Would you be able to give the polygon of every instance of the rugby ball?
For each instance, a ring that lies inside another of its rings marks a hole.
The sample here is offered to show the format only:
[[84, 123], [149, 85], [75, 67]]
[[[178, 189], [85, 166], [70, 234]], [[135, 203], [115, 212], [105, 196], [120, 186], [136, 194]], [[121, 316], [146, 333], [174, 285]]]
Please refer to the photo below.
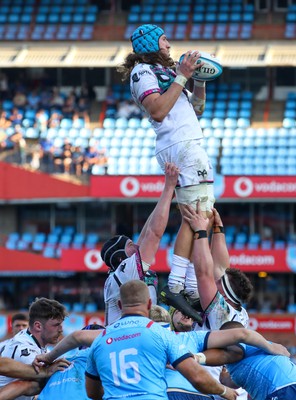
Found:
[[[217, 78], [222, 74], [223, 70], [223, 68], [218, 58], [208, 53], [201, 51], [200, 50], [201, 57], [197, 60], [197, 64], [204, 62], [204, 65], [200, 68], [196, 69], [192, 77], [194, 80], [209, 81], [215, 80]], [[184, 53], [180, 58], [179, 63], [181, 63], [184, 57]]]

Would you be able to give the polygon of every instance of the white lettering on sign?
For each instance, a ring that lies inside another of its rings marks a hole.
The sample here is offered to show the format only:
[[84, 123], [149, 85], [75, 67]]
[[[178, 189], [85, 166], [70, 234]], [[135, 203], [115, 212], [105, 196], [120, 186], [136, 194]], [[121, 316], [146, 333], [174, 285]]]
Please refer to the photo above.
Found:
[[285, 193], [291, 193], [295, 192], [296, 194], [296, 182], [284, 182], [282, 183], [274, 181], [272, 181], [268, 183], [267, 182], [261, 183], [256, 183], [255, 185], [255, 189], [257, 192], [272, 193], [276, 193], [280, 192]]
[[271, 255], [251, 255], [241, 254], [237, 256], [235, 255], [230, 256], [230, 264], [235, 265], [252, 265], [256, 266], [261, 265], [259, 266], [269, 265], [273, 265], [275, 264], [275, 260], [273, 256]]
[[140, 183], [140, 182], [137, 178], [131, 177], [126, 177], [121, 181], [120, 186], [120, 190], [123, 195], [127, 197], [134, 197], [138, 195], [141, 190], [144, 193], [155, 193], [155, 196], [159, 197], [159, 195], [163, 190], [164, 186], [164, 182], [160, 180], [156, 182], [146, 182]]

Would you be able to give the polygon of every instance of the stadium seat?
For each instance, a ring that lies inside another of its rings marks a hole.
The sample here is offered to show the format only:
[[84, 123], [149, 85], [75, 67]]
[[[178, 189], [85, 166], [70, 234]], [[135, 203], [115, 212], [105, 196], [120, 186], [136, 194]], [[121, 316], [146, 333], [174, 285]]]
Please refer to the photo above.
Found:
[[89, 249], [94, 248], [95, 248], [97, 244], [99, 241], [99, 235], [96, 233], [88, 233], [87, 235], [86, 233], [85, 243], [85, 247]]
[[43, 257], [48, 258], [55, 258], [57, 255], [56, 250], [54, 246], [46, 245], [43, 250], [42, 255], [43, 253]]

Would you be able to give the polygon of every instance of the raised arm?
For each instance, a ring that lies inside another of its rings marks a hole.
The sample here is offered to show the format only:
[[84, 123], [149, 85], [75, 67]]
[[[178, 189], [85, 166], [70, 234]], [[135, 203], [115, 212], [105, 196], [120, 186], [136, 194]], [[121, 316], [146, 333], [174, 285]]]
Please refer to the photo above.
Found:
[[160, 241], [166, 228], [168, 222], [170, 207], [179, 174], [178, 168], [173, 163], [167, 163], [165, 170], [165, 184], [161, 195], [153, 211], [144, 226], [139, 237], [138, 244], [140, 247], [140, 252], [142, 260], [149, 265], [154, 262], [154, 258], [159, 246]]
[[209, 220], [204, 218], [198, 203], [197, 212], [190, 206], [186, 205], [184, 209], [184, 218], [189, 224], [194, 234], [194, 238], [191, 259], [194, 265], [197, 282], [200, 301], [203, 310], [206, 310], [209, 305], [212, 301], [217, 292], [217, 288], [214, 276], [214, 267], [212, 255], [210, 251], [209, 243], [207, 235]]
[[220, 279], [224, 274], [226, 269], [230, 267], [230, 260], [226, 242], [225, 238], [224, 229], [223, 223], [220, 215], [214, 207], [213, 212], [213, 218], [214, 218], [212, 231], [211, 244], [211, 253], [213, 258], [214, 266], [214, 276], [216, 281]]
[[[197, 51], [192, 52], [188, 51], [185, 55], [181, 63], [177, 65], [176, 70], [177, 76], [174, 81], [166, 91], [162, 94], [151, 94], [143, 100], [142, 104], [153, 119], [158, 122], [162, 122], [163, 120], [174, 106], [183, 90], [187, 82], [187, 80], [191, 78], [196, 69], [201, 67], [203, 63], [197, 65], [196, 62], [200, 56], [199, 52]], [[206, 88], [202, 87], [194, 91], [201, 96], [200, 92], [204, 92]]]

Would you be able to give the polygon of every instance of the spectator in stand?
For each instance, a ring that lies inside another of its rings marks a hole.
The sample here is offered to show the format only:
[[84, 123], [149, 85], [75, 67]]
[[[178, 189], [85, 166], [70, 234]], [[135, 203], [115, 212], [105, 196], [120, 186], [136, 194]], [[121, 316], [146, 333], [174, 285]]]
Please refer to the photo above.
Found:
[[0, 75], [0, 100], [4, 100], [4, 99], [8, 98], [9, 92], [9, 84], [7, 76], [5, 73], [1, 72]]
[[35, 144], [31, 146], [31, 150], [30, 154], [31, 158], [30, 161], [30, 165], [33, 170], [39, 170], [41, 166], [41, 162], [42, 152], [41, 146], [39, 143], [35, 143]]
[[84, 82], [81, 86], [80, 91], [79, 98], [83, 98], [84, 99], [89, 103], [94, 100], [96, 99], [96, 94], [92, 86]]
[[34, 125], [37, 130], [38, 128], [39, 133], [45, 132], [47, 129], [48, 122], [49, 118], [49, 115], [47, 111], [44, 110], [46, 109], [41, 109], [37, 111], [35, 118], [35, 123]]
[[19, 164], [25, 164], [26, 162], [26, 153], [27, 149], [26, 148], [27, 144], [25, 138], [24, 139], [24, 134], [22, 126], [18, 124], [14, 126], [14, 133], [9, 137], [9, 141], [13, 144], [13, 148], [14, 148], [16, 152], [15, 157], [15, 162]]
[[91, 146], [87, 149], [86, 150], [85, 157], [83, 165], [83, 172], [89, 174], [91, 174], [92, 166], [97, 165], [107, 168], [108, 160], [108, 158], [106, 154], [106, 150], [102, 148], [98, 150], [97, 146]]
[[62, 113], [64, 118], [72, 119], [75, 111], [76, 105], [76, 98], [74, 94], [70, 94], [66, 99], [63, 106], [62, 107]]
[[58, 173], [62, 173], [65, 172], [65, 165], [68, 166], [68, 163], [70, 167], [72, 161], [71, 156], [71, 144], [68, 139], [64, 139], [64, 142], [62, 146], [53, 146], [52, 150], [54, 168], [54, 172]]
[[78, 103], [76, 107], [76, 111], [75, 112], [78, 117], [84, 120], [86, 126], [89, 126], [90, 120], [89, 110], [90, 112], [90, 106], [87, 100], [87, 99], [83, 98], [83, 97], [78, 100]]
[[16, 107], [14, 107], [11, 112], [9, 119], [11, 122], [12, 126], [19, 125], [19, 127], [22, 123], [23, 119], [23, 112], [22, 112]]
[[79, 178], [82, 174], [82, 169], [84, 161], [85, 156], [85, 152], [82, 150], [81, 146], [76, 146], [72, 154], [72, 163], [74, 170], [75, 175]]
[[63, 105], [64, 107], [65, 99], [63, 95], [62, 95], [57, 87], [55, 87], [52, 91], [52, 95], [49, 106], [50, 106], [51, 109], [55, 109], [62, 110]]
[[40, 96], [37, 89], [33, 89], [27, 96], [27, 98], [28, 108], [36, 110], [38, 110], [40, 106], [41, 97]]
[[15, 107], [25, 109], [25, 108], [27, 104], [27, 98], [26, 94], [22, 91], [16, 91], [15, 95], [14, 95], [12, 100]]
[[72, 147], [71, 143], [67, 141], [67, 142], [64, 143], [62, 150], [63, 150], [62, 154], [62, 158], [63, 172], [70, 175], [72, 163]]
[[142, 111], [139, 108], [134, 102], [133, 100], [125, 100], [121, 102], [120, 102], [118, 106], [118, 110], [116, 116], [118, 117], [122, 117], [128, 119], [132, 118], [134, 118], [132, 117], [141, 119], [143, 115]]
[[7, 112], [8, 111], [2, 111], [0, 115], [0, 128], [6, 129], [11, 126], [11, 119], [10, 121], [9, 116]]
[[40, 140], [41, 152], [40, 163], [41, 161], [41, 169], [45, 172], [49, 173], [53, 172], [53, 157], [54, 147], [52, 139], [46, 138]]
[[61, 123], [62, 117], [61, 113], [54, 111], [50, 116], [49, 120], [48, 121], [48, 127], [51, 128], [59, 128]]

